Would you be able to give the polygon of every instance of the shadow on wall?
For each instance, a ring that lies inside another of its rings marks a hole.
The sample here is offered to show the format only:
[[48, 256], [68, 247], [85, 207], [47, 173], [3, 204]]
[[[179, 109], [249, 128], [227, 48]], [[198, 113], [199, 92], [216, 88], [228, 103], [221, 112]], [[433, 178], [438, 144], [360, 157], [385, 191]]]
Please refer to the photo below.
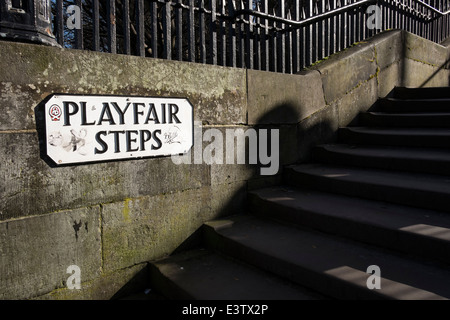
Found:
[[[419, 87], [420, 88], [425, 87], [433, 78], [437, 76], [438, 73], [444, 70], [448, 69], [448, 64], [450, 63], [450, 59], [448, 59], [445, 63], [440, 66], [439, 67], [436, 71], [434, 71], [432, 75], [423, 82]], [[450, 73], [449, 71], [448, 80], [448, 84], [450, 87]]]
[[[245, 164], [211, 164], [211, 171], [221, 172], [222, 178], [231, 176], [236, 179], [228, 184], [225, 180], [221, 187], [225, 188], [235, 182], [239, 186], [220, 206], [215, 214], [216, 218], [239, 214], [247, 214], [251, 212], [247, 204], [247, 194], [250, 190], [278, 185], [283, 183], [283, 166], [312, 160], [311, 151], [316, 144], [334, 141], [336, 132], [327, 116], [320, 111], [297, 123], [297, 119], [301, 119], [302, 109], [291, 103], [284, 103], [273, 108], [259, 118], [256, 125], [247, 128], [244, 130], [256, 130], [258, 134], [258, 164], [250, 164], [250, 139], [246, 136], [245, 150], [246, 160]], [[111, 299], [164, 299], [157, 293], [153, 292], [147, 295], [143, 294], [144, 290], [151, 285], [151, 277], [152, 269], [149, 265], [138, 274], [115, 294]], [[272, 156], [278, 152], [270, 147], [278, 148], [279, 159], [277, 159], [279, 165], [278, 172], [274, 175], [261, 175], [261, 168], [269, 166], [261, 164], [261, 155], [266, 154]], [[202, 246], [202, 228], [200, 227], [174, 251], [171, 255], [184, 251]], [[259, 147], [262, 130], [273, 133], [268, 135], [267, 146], [267, 152]], [[278, 141], [274, 140], [277, 136], [272, 130], [278, 130]], [[241, 174], [245, 176], [245, 181], [239, 181]], [[205, 141], [203, 141], [203, 151], [205, 146]], [[218, 166], [227, 166], [219, 169]], [[203, 127], [203, 132], [208, 129]], [[137, 295], [132, 294], [139, 291]], [[235, 157], [237, 150], [235, 148]]]
[[[448, 58], [443, 64], [438, 66], [436, 70], [424, 81], [419, 85], [417, 85], [417, 88], [422, 88], [427, 86], [432, 80], [438, 76], [438, 74], [445, 70], [448, 70], [448, 74], [447, 78], [448, 78], [447, 86], [450, 86], [450, 54]], [[402, 57], [403, 57], [401, 65], [400, 80], [400, 86], [405, 86], [408, 73], [412, 73], [408, 69], [406, 62], [408, 56], [407, 51], [409, 50], [408, 46], [407, 41], [403, 40], [402, 49]], [[450, 52], [450, 45], [443, 45], [448, 49], [446, 50]]]

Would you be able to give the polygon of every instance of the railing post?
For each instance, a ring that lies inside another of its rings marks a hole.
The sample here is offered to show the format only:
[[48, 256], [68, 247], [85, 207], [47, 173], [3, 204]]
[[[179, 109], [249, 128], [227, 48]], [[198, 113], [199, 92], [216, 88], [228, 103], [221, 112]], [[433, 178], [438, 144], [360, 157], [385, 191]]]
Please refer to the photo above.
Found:
[[0, 39], [12, 41], [29, 42], [55, 46], [60, 46], [56, 41], [55, 37], [52, 32], [51, 19], [51, 11], [50, 0], [5, 0], [0, 2]]

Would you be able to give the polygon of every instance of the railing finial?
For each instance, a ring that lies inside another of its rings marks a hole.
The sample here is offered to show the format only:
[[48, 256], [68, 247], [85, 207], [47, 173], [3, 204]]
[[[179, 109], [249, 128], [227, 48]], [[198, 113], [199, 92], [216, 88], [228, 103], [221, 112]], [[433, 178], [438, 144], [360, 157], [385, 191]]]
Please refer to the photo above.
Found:
[[59, 46], [52, 32], [51, 19], [51, 11], [50, 0], [6, 0], [0, 2], [0, 39], [13, 41], [26, 42], [30, 42], [55, 46]]

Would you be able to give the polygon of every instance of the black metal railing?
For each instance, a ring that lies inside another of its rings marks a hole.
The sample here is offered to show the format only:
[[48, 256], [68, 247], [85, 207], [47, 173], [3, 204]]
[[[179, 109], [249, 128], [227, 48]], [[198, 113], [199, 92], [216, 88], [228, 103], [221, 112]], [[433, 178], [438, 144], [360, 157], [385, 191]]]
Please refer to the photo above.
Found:
[[[438, 43], [450, 36], [450, 23], [449, 18], [450, 0], [236, 0], [51, 0], [53, 30], [58, 43], [63, 47], [177, 60], [288, 73], [295, 73], [336, 52], [343, 50], [384, 30], [393, 29], [403, 29]], [[81, 18], [80, 28], [72, 27], [77, 18]], [[80, 17], [75, 10], [68, 10], [70, 5], [80, 9]]]

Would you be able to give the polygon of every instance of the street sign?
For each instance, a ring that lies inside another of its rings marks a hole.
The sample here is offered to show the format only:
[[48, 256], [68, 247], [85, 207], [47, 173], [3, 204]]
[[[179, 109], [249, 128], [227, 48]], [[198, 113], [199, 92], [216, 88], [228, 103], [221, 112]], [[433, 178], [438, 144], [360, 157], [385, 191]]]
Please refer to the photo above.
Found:
[[109, 96], [71, 95], [53, 95], [45, 105], [46, 150], [48, 156], [58, 165], [135, 158], [177, 155], [185, 153], [193, 146], [193, 108], [188, 99], [181, 98]]

